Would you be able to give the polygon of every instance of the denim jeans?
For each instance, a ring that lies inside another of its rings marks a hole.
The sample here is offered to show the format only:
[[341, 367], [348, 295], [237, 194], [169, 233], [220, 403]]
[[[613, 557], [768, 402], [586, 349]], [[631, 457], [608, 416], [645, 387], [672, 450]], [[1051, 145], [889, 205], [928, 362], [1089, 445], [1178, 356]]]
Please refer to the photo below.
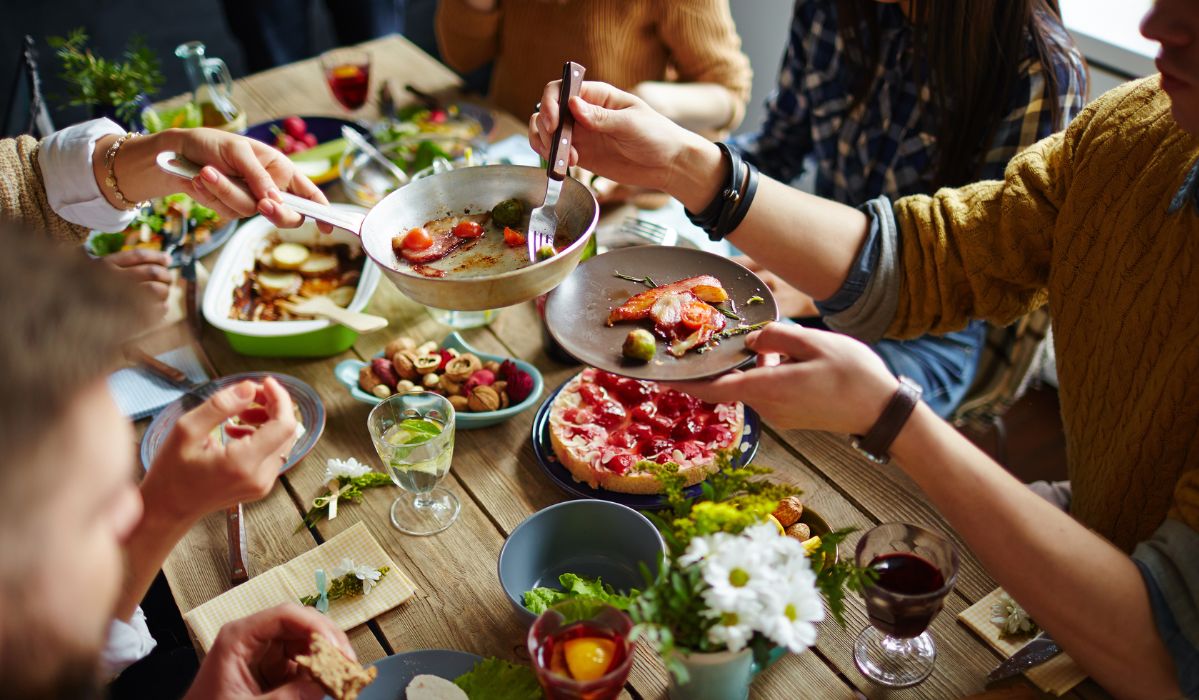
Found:
[[947, 418], [963, 399], [973, 381], [977, 369], [986, 331], [985, 322], [973, 321], [966, 329], [941, 336], [928, 335], [910, 340], [882, 340], [871, 347], [883, 360], [892, 373], [909, 377], [923, 388], [922, 400], [942, 418]]

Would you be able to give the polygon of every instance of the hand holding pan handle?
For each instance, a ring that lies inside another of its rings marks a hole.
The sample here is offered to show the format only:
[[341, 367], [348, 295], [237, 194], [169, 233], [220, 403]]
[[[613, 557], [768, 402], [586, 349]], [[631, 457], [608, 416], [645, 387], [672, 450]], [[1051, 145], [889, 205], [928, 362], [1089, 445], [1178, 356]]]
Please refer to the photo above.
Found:
[[[285, 192], [280, 192], [281, 202], [298, 213], [320, 222], [327, 223], [360, 236], [363, 222], [365, 218], [364, 214], [337, 209]], [[165, 172], [191, 181], [200, 174], [201, 167], [178, 153], [171, 151], [163, 151], [158, 154], [156, 160], [158, 167]], [[249, 194], [250, 190], [242, 179], [234, 177], [228, 177], [233, 184]]]

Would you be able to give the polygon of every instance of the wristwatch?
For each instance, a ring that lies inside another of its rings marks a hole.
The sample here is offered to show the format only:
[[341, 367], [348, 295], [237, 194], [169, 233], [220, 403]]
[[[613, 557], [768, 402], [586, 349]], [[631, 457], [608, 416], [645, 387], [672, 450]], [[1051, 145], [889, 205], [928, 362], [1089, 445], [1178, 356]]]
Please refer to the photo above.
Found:
[[852, 446], [874, 463], [885, 464], [890, 460], [889, 450], [894, 440], [914, 410], [922, 395], [922, 387], [911, 379], [900, 375], [898, 389], [889, 402], [876, 422], [864, 436], [853, 435]]

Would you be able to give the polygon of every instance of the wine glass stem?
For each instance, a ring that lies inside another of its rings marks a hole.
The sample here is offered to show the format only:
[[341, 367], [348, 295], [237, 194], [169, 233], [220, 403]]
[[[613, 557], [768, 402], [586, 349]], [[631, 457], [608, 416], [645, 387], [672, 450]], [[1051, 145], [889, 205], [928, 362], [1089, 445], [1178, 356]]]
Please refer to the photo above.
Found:
[[431, 509], [435, 503], [435, 499], [429, 498], [427, 493], [415, 493], [412, 502], [414, 509], [419, 511], [423, 511]]

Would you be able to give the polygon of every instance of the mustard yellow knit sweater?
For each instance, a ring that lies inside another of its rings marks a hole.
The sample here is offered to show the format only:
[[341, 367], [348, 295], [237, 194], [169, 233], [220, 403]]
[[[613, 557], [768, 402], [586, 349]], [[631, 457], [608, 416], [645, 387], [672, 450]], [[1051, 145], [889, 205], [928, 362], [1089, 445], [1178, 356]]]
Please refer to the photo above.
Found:
[[671, 76], [679, 82], [698, 82], [719, 84], [729, 90], [734, 111], [728, 129], [740, 123], [750, 91], [751, 71], [748, 58], [743, 54], [727, 0], [500, 0], [497, 11], [481, 14], [461, 0], [439, 0], [436, 21], [439, 49], [448, 66], [467, 72], [494, 60], [490, 99], [496, 106], [523, 120], [531, 114], [547, 82], [559, 78], [564, 62], [571, 59], [587, 67], [586, 79], [607, 82], [627, 91], [643, 81], [662, 81]]
[[21, 230], [41, 232], [61, 242], [78, 243], [85, 239], [88, 232], [86, 228], [64, 220], [52, 210], [48, 201], [37, 157], [40, 142], [29, 136], [24, 135], [16, 138], [0, 139], [0, 223], [16, 227]]
[[1199, 531], [1199, 213], [1191, 202], [1172, 214], [1166, 210], [1199, 156], [1199, 139], [1184, 132], [1172, 118], [1169, 101], [1155, 76], [1112, 90], [1083, 111], [1066, 131], [1035, 144], [1011, 161], [1002, 180], [896, 201], [895, 213], [902, 239], [899, 307], [889, 334], [904, 337], [961, 327], [970, 315], [1004, 324], [1047, 302], [1051, 307], [1075, 517], [1126, 550], [1149, 536], [1168, 514]]

